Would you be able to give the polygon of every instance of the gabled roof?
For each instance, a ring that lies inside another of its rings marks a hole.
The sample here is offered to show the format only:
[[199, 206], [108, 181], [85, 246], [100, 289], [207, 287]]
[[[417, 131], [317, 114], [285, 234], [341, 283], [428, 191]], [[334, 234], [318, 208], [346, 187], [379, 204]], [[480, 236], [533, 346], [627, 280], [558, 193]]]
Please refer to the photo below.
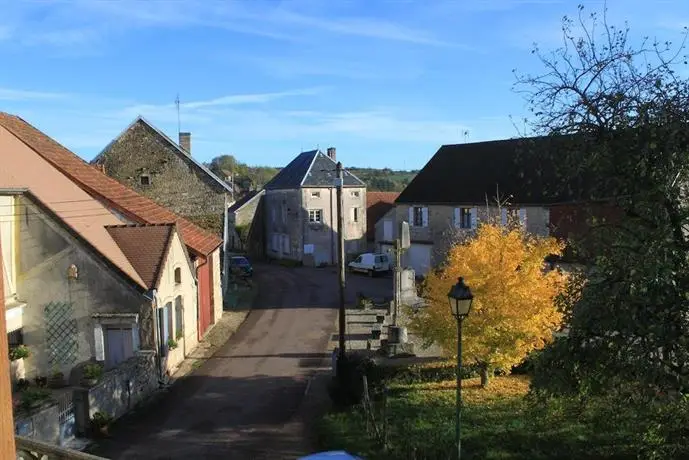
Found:
[[[396, 203], [421, 204], [485, 204], [486, 199], [493, 201], [499, 188], [500, 197], [511, 197], [510, 202], [516, 204], [548, 204], [565, 201], [567, 198], [551, 189], [554, 166], [552, 158], [568, 139], [564, 136], [543, 136], [545, 137], [524, 138], [450, 145], [443, 145], [407, 186], [397, 199]], [[548, 155], [536, 155], [532, 152], [548, 152]]]
[[75, 237], [84, 242], [113, 267], [139, 287], [145, 289], [145, 284], [131, 264], [105, 229], [105, 225], [116, 225], [122, 223], [107, 207], [90, 195], [38, 154], [0, 123], [0, 189], [24, 193], [51, 218], [60, 223]]
[[250, 191], [238, 200], [230, 205], [227, 211], [231, 213], [237, 211], [247, 204], [255, 198], [264, 193], [264, 190], [258, 191]]
[[131, 224], [105, 227], [122, 251], [127, 257], [149, 289], [153, 289], [158, 287], [162, 271], [176, 230], [174, 224], [158, 224], [150, 225]]
[[202, 163], [192, 157], [190, 152], [186, 152], [183, 148], [165, 134], [142, 116], [139, 116], [131, 123], [116, 137], [95, 157], [91, 160], [90, 164], [97, 164], [116, 142], [120, 139], [137, 124], [141, 124], [153, 131], [160, 139], [164, 143], [169, 145], [174, 153], [190, 165], [207, 176], [227, 193], [232, 193], [232, 187], [216, 175]]
[[151, 224], [166, 223], [176, 223], [186, 245], [195, 252], [204, 256], [212, 252], [222, 243], [221, 239], [159, 205], [152, 200], [139, 194], [117, 181], [107, 176], [49, 137], [19, 117], [0, 112], [0, 125], [6, 129], [41, 157], [91, 195], [135, 222]]
[[[334, 181], [336, 177], [336, 162], [319, 150], [312, 150], [300, 154], [286, 166], [280, 170], [276, 176], [263, 187], [267, 190], [284, 189], [296, 189], [302, 187], [334, 187]], [[345, 187], [365, 187], [365, 184], [357, 177], [345, 169], [343, 171], [343, 182]]]
[[366, 217], [367, 221], [367, 237], [370, 241], [375, 239], [375, 228], [376, 224], [388, 211], [394, 207], [394, 203], [400, 193], [398, 192], [375, 192], [367, 191]]

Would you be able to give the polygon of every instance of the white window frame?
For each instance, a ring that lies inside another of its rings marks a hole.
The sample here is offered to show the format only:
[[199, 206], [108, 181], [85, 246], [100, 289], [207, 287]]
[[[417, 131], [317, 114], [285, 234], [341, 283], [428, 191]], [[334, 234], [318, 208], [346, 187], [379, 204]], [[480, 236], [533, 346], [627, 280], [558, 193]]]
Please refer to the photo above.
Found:
[[352, 191], [351, 194], [352, 197], [359, 198], [360, 196], [360, 192], [358, 191]]
[[360, 208], [358, 207], [353, 207], [352, 210], [352, 222], [357, 223], [359, 222], [360, 210]]
[[[428, 207], [422, 206], [411, 206], [409, 209], [409, 223], [410, 227], [418, 227], [423, 228], [428, 227], [429, 222], [429, 218]], [[420, 214], [420, 225], [418, 225], [417, 216], [418, 218]], [[417, 215], [417, 210], [420, 210], [418, 214]]]
[[[150, 186], [152, 184], [151, 175], [149, 174], [141, 174], [139, 177], [139, 185], [146, 187]], [[144, 183], [144, 179], [146, 179], [148, 183]]]
[[308, 212], [309, 219], [309, 223], [315, 223], [322, 224], [323, 222], [323, 210], [321, 209], [309, 209]]
[[132, 314], [130, 318], [123, 318], [117, 317], [113, 318], [94, 316], [94, 349], [95, 360], [101, 362], [106, 362], [106, 349], [104, 329], [108, 327], [126, 329], [131, 329], [132, 339], [132, 352], [135, 354], [140, 348], [139, 333], [138, 314]]
[[320, 191], [311, 191], [311, 198], [320, 198]]
[[477, 208], [473, 207], [472, 208], [466, 207], [459, 207], [454, 209], [454, 227], [465, 230], [474, 230], [477, 226]]

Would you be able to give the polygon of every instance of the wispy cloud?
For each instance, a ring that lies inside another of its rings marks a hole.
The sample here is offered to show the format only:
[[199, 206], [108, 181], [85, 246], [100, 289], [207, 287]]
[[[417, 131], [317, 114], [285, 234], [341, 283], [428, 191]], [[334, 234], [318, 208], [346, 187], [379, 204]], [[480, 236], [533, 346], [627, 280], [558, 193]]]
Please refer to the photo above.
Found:
[[59, 99], [65, 98], [69, 95], [63, 93], [45, 92], [24, 90], [7, 88], [0, 88], [0, 100], [9, 101], [23, 101], [36, 100]]

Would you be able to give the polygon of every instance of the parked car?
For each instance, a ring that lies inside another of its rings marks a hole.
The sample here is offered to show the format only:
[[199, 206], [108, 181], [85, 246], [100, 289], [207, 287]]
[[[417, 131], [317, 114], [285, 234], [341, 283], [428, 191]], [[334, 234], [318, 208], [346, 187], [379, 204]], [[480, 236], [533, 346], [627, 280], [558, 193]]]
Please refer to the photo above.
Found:
[[361, 272], [366, 273], [370, 276], [380, 273], [388, 273], [392, 268], [390, 256], [388, 254], [372, 253], [364, 253], [359, 256], [353, 261], [348, 264], [349, 272]]
[[231, 273], [237, 276], [250, 277], [253, 275], [253, 268], [251, 264], [247, 258], [243, 256], [231, 256], [229, 263]]

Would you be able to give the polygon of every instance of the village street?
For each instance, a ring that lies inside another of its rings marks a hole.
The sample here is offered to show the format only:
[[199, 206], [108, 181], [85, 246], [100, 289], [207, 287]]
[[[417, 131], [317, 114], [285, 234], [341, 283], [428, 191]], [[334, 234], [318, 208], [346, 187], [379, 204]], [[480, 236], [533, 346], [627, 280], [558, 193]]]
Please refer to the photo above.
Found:
[[[135, 415], [124, 418], [115, 428], [111, 437], [98, 448], [97, 454], [114, 459], [158, 459], [223, 458], [227, 459], [294, 458], [315, 451], [304, 422], [312, 421], [327, 400], [324, 383], [330, 370], [330, 352], [327, 348], [331, 335], [336, 332], [337, 278], [336, 269], [287, 268], [274, 265], [258, 265], [254, 274], [261, 290], [255, 308], [234, 336], [191, 375], [173, 385], [168, 393]], [[389, 295], [391, 287], [390, 278], [373, 278], [355, 275], [348, 277], [347, 300], [352, 303], [358, 290], [370, 295]]]

